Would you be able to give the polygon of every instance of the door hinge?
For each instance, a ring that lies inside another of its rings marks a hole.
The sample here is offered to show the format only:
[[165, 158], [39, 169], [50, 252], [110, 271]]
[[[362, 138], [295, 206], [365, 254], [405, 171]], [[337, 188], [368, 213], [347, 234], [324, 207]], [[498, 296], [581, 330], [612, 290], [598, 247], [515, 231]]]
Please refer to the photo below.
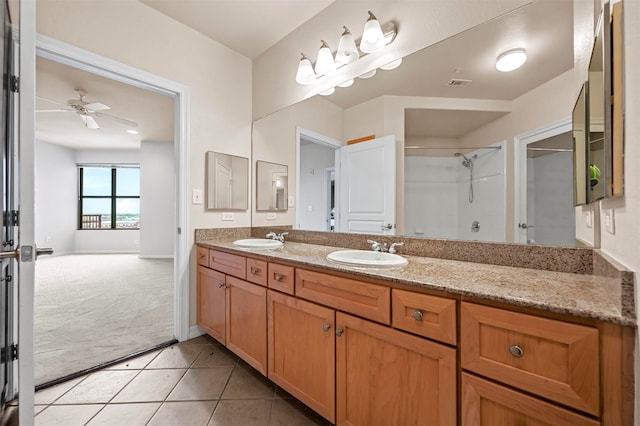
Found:
[[5, 364], [9, 362], [14, 361], [18, 359], [18, 345], [16, 344], [12, 344], [11, 346], [3, 348], [0, 352], [0, 363]]
[[10, 88], [11, 92], [18, 93], [19, 93], [19, 77], [17, 76], [11, 76], [10, 81]]
[[4, 226], [18, 226], [19, 224], [19, 211], [15, 210], [10, 210], [12, 211], [8, 211], [4, 212]]

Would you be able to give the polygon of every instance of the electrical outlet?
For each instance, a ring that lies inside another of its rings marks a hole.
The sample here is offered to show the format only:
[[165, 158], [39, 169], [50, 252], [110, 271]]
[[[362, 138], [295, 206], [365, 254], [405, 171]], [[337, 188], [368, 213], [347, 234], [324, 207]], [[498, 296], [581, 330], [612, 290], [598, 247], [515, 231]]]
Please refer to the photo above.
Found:
[[587, 228], [592, 228], [593, 226], [592, 215], [592, 211], [586, 211], [584, 214], [585, 224]]
[[200, 205], [203, 204], [203, 193], [201, 189], [193, 189], [192, 194], [192, 204], [196, 205]]
[[223, 212], [222, 215], [222, 221], [233, 221], [234, 219], [234, 213], [228, 212]]
[[288, 207], [294, 207], [295, 205], [294, 196], [288, 196]]
[[605, 225], [607, 232], [611, 234], [615, 234], [615, 229], [614, 210], [612, 209], [608, 209], [610, 210], [605, 210]]
[[267, 213], [266, 218], [268, 220], [275, 220], [276, 218], [276, 213]]
[[312, 205], [308, 205], [307, 210], [308, 208], [308, 212], [312, 212], [313, 211], [313, 207]]

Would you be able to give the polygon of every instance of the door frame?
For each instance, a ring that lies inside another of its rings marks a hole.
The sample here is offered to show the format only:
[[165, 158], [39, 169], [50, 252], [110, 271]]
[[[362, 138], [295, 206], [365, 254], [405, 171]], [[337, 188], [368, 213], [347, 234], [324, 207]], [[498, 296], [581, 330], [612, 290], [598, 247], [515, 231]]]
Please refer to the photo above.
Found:
[[301, 151], [300, 147], [302, 138], [309, 140], [313, 142], [336, 150], [345, 145], [344, 142], [338, 140], [311, 130], [296, 125], [296, 133], [295, 137], [296, 147], [296, 178], [295, 182], [296, 186], [295, 191], [295, 218], [294, 229], [299, 229], [300, 218], [302, 213], [301, 206], [297, 206], [300, 199], [300, 159]]
[[514, 169], [514, 175], [517, 179], [515, 186], [514, 233], [514, 242], [527, 243], [526, 229], [524, 231], [518, 226], [522, 222], [526, 223], [527, 213], [527, 146], [532, 143], [549, 138], [554, 136], [572, 131], [572, 118], [568, 117], [537, 128], [530, 131], [519, 134], [514, 137], [515, 154]]

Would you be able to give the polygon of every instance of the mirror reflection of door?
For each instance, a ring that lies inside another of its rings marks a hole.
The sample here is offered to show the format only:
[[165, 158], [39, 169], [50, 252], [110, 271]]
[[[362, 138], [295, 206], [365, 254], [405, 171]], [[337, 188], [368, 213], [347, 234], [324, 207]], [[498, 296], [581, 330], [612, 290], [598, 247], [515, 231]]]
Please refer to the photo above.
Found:
[[216, 159], [215, 168], [215, 177], [216, 187], [214, 208], [232, 208], [232, 188], [233, 172], [231, 168]]
[[565, 132], [554, 136], [528, 144], [527, 149], [527, 161], [526, 222], [522, 222], [526, 236], [526, 243], [533, 244], [571, 246], [575, 245], [575, 212], [573, 202], [573, 137], [571, 132]]

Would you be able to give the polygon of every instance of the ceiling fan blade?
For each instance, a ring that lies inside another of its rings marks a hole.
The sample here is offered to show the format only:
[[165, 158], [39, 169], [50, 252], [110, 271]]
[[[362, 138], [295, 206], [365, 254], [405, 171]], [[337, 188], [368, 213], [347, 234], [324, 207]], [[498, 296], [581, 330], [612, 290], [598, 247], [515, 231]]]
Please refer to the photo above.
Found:
[[39, 110], [35, 110], [35, 112], [75, 112], [74, 110], [66, 109], [43, 109]]
[[99, 111], [112, 109], [110, 107], [106, 105], [99, 102], [94, 102], [96, 103], [92, 103], [84, 105], [84, 106], [87, 110], [94, 111]]
[[57, 104], [62, 105], [67, 105], [67, 103], [58, 101], [53, 99], [48, 98], [40, 96], [36, 96], [36, 98], [42, 100]]
[[133, 127], [137, 127], [139, 125], [136, 122], [129, 120], [116, 116], [104, 113], [98, 112], [97, 112], [93, 114], [98, 117], [105, 118], [120, 122], [129, 126]]
[[88, 115], [80, 115], [86, 127], [90, 128], [91, 129], [100, 129], [100, 127], [93, 117], [92, 117]]

